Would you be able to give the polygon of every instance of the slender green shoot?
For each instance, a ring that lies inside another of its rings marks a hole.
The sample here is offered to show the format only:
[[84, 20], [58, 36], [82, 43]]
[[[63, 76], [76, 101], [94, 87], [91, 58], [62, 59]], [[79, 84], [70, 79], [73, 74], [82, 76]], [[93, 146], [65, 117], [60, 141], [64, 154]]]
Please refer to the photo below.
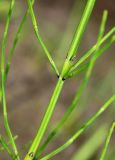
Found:
[[75, 32], [72, 42], [70, 46], [70, 48], [68, 52], [68, 59], [72, 59], [76, 54], [78, 50], [79, 46], [81, 42], [81, 40], [87, 25], [93, 9], [95, 4], [96, 0], [88, 0], [83, 14], [79, 25]]
[[100, 160], [104, 160], [104, 158], [106, 154], [110, 141], [112, 134], [115, 128], [115, 122], [113, 122], [108, 134], [104, 148], [102, 152], [102, 154], [100, 158]]
[[107, 51], [107, 48], [108, 50], [115, 41], [115, 37], [113, 35], [110, 40], [99, 50], [95, 57], [95, 59], [98, 59], [103, 53]]
[[[74, 64], [72, 68], [71, 66], [70, 72], [71, 72], [78, 68], [79, 65], [81, 64], [95, 52], [96, 48], [96, 43], [94, 46], [81, 57], [79, 61]], [[112, 35], [115, 33], [115, 27], [114, 27], [103, 37], [98, 45], [99, 45], [99, 47]]]
[[[29, 11], [29, 9], [28, 9], [25, 14], [23, 18], [22, 19], [17, 31], [13, 41], [12, 45], [8, 58], [5, 70], [5, 81], [6, 81], [9, 71], [11, 63], [14, 53], [14, 51], [19, 40], [21, 32], [22, 32], [24, 25], [24, 24], [26, 21]], [[32, 0], [32, 5], [33, 5], [35, 0]]]
[[[100, 43], [101, 40], [103, 36], [105, 29], [106, 21], [107, 23], [108, 11], [106, 10], [104, 10], [101, 24], [99, 32], [98, 41], [98, 43]], [[99, 45], [99, 44], [98, 44], [98, 45]]]
[[6, 22], [5, 30], [3, 34], [2, 44], [2, 48], [1, 63], [1, 77], [2, 85], [1, 83], [2, 95], [2, 100], [3, 108], [4, 124], [5, 128], [8, 136], [11, 142], [12, 146], [14, 150], [15, 155], [17, 156], [17, 160], [19, 160], [18, 152], [16, 147], [15, 142], [12, 135], [12, 132], [11, 132], [8, 120], [7, 112], [6, 101], [5, 86], [5, 50], [7, 37], [9, 25], [13, 9], [15, 2], [15, 0], [12, 0], [10, 4], [10, 6]]
[[[76, 67], [78, 68], [74, 70], [69, 72], [67, 76], [67, 78], [69, 78], [77, 76], [83, 72], [87, 70], [90, 60], [90, 59], [87, 61], [88, 62], [82, 65], [81, 63], [80, 67]], [[114, 35], [103, 47], [99, 49], [98, 53], [95, 55], [95, 59], [97, 60], [101, 55], [107, 51], [107, 48], [108, 50], [115, 41]]]
[[90, 62], [86, 76], [86, 83], [88, 81], [90, 76], [96, 60], [97, 59], [97, 55], [99, 51], [100, 47], [99, 48], [100, 45], [99, 44], [103, 36], [105, 29], [105, 27], [107, 19], [108, 12], [106, 11], [104, 11], [101, 24], [100, 27], [98, 36], [97, 40], [96, 49], [93, 56], [92, 57], [90, 61]]
[[58, 76], [59, 76], [59, 72], [51, 56], [51, 55], [48, 50], [41, 37], [39, 31], [36, 19], [33, 9], [31, 0], [28, 0], [29, 11], [31, 16], [32, 22], [34, 28], [35, 34], [37, 38], [37, 39], [44, 51], [44, 52], [48, 58], [49, 62], [50, 62], [52, 67]]
[[[105, 30], [105, 25], [107, 20], [108, 12], [106, 9], [103, 14], [103, 13], [102, 22], [101, 22], [100, 30], [99, 30], [98, 40], [97, 40], [96, 50], [95, 50], [96, 53], [95, 53], [95, 56], [94, 57], [95, 57], [95, 60], [94, 59], [93, 57], [91, 61], [92, 61], [93, 65], [92, 67], [94, 66], [94, 62], [93, 61], [96, 61], [97, 57], [96, 55], [97, 55], [97, 50], [99, 50], [100, 45], [99, 44], [100, 44], [100, 42], [103, 36], [104, 33], [104, 30]], [[70, 74], [76, 74], [76, 71], [74, 71], [74, 73], [73, 72], [72, 73], [70, 72]], [[83, 69], [87, 67], [87, 64], [85, 65]], [[100, 52], [98, 53], [98, 55], [100, 55]], [[103, 50], [102, 50], [103, 51]], [[103, 53], [103, 52], [102, 52]], [[98, 57], [99, 57], [99, 56]]]
[[103, 112], [115, 101], [115, 95], [114, 95], [112, 96], [111, 97], [98, 111], [97, 110], [96, 114], [93, 115], [92, 118], [89, 119], [76, 133], [63, 145], [49, 154], [39, 160], [47, 160], [58, 154], [70, 146], [80, 135], [84, 133], [84, 131], [92, 125]]
[[[88, 70], [87, 68], [86, 74], [77, 92], [76, 93], [74, 98], [71, 104], [68, 108], [64, 115], [57, 125], [52, 131], [49, 135], [45, 142], [38, 151], [36, 155], [37, 158], [36, 159], [39, 157], [48, 144], [58, 132], [63, 126], [65, 122], [69, 117], [73, 110], [77, 105], [77, 104], [83, 93], [86, 87], [91, 74], [91, 72], [95, 63], [93, 62], [96, 62], [92, 59], [94, 59], [94, 56], [93, 56], [88, 65]], [[101, 29], [102, 31], [102, 23], [103, 25], [103, 30], [104, 32], [105, 24], [104, 22], [103, 24], [103, 20], [105, 16], [105, 11], [102, 19], [101, 27], [100, 25], [99, 35], [98, 37], [102, 36], [103, 34], [104, 33], [100, 32]], [[98, 51], [97, 49], [97, 52], [94, 54], [97, 55]]]
[[0, 144], [1, 144], [3, 149], [6, 150], [6, 151], [11, 158], [13, 159], [13, 154], [11, 150], [10, 151], [9, 147], [5, 142], [2, 136], [0, 134]]
[[54, 107], [56, 104], [58, 98], [63, 86], [64, 82], [60, 77], [59, 79], [55, 89], [52, 97], [48, 106], [48, 108], [43, 119], [40, 127], [34, 140], [29, 150], [29, 151], [24, 160], [32, 160], [34, 157], [38, 147], [45, 131], [51, 116], [54, 109]]

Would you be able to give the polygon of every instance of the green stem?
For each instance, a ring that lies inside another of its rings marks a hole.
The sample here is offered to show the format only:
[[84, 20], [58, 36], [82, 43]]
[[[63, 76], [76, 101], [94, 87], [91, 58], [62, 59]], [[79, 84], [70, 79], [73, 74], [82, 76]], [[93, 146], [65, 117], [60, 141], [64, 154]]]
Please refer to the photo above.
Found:
[[100, 160], [104, 160], [105, 155], [107, 151], [107, 149], [109, 145], [110, 140], [113, 132], [115, 128], [115, 122], [113, 122], [108, 134], [104, 148], [102, 152], [102, 154], [100, 158]]
[[51, 55], [43, 41], [40, 35], [37, 23], [35, 15], [33, 9], [31, 0], [28, 0], [28, 4], [31, 17], [33, 26], [34, 28], [35, 34], [37, 38], [37, 39], [44, 51], [44, 52], [48, 58], [49, 61], [52, 67], [58, 76], [59, 76], [59, 72], [51, 56]]
[[93, 117], [89, 119], [76, 133], [63, 145], [49, 154], [39, 160], [47, 160], [51, 158], [57, 154], [61, 152], [71, 145], [84, 131], [92, 125], [92, 123], [94, 123], [99, 116], [111, 105], [111, 102], [112, 104], [115, 100], [115, 95], [113, 95], [99, 110], [96, 114], [93, 115], [95, 116], [91, 116]]
[[67, 58], [65, 61], [64, 65], [63, 66], [62, 71], [60, 75], [57, 83], [52, 96], [51, 99], [47, 108], [47, 110], [45, 114], [39, 129], [35, 138], [25, 158], [23, 159], [26, 160], [30, 160], [34, 159], [34, 157], [39, 146], [41, 140], [43, 136], [48, 125], [49, 121], [51, 117], [56, 104], [62, 89], [64, 84], [64, 80], [65, 80], [64, 78], [65, 76], [68, 72], [71, 66], [71, 61]]
[[19, 160], [19, 158], [17, 148], [15, 144], [15, 142], [12, 135], [12, 132], [11, 132], [8, 120], [7, 109], [6, 105], [6, 101], [5, 86], [5, 50], [7, 37], [9, 25], [12, 13], [13, 8], [15, 3], [15, 0], [12, 0], [10, 4], [10, 6], [6, 22], [5, 30], [3, 35], [2, 44], [2, 48], [1, 63], [1, 78], [2, 84], [1, 82], [2, 97], [3, 109], [4, 121], [4, 125], [8, 136], [11, 142], [12, 146], [14, 150], [15, 156], [17, 156], [17, 158], [15, 159]]
[[[10, 69], [11, 63], [14, 53], [14, 51], [19, 40], [20, 36], [21, 33], [24, 26], [24, 24], [27, 18], [29, 11], [29, 9], [28, 9], [25, 14], [23, 18], [22, 19], [17, 31], [14, 39], [13, 42], [10, 52], [8, 56], [8, 58], [5, 70], [5, 82], [7, 79], [7, 77]], [[33, 5], [35, 0], [32, 0], [32, 5]]]
[[95, 4], [96, 0], [88, 0], [86, 6], [82, 17], [79, 25], [75, 32], [73, 39], [71, 43], [70, 48], [68, 52], [68, 57], [69, 59], [73, 58], [76, 54], [78, 50], [81, 40], [87, 25], [93, 9]]
[[33, 159], [36, 151], [39, 145], [45, 131], [47, 126], [50, 119], [55, 106], [58, 98], [63, 86], [64, 82], [61, 77], [60, 79], [59, 77], [59, 79], [56, 86], [54, 91], [52, 97], [48, 106], [48, 108], [43, 119], [43, 120], [37, 133], [37, 135], [34, 140], [32, 144], [26, 157], [25, 156], [25, 160], [29, 160]]
[[86, 76], [86, 82], [87, 82], [90, 76], [94, 65], [96, 61], [98, 52], [99, 52], [100, 46], [101, 45], [99, 45], [104, 33], [105, 29], [105, 27], [107, 19], [108, 12], [106, 11], [104, 11], [101, 23], [98, 36], [97, 40], [96, 47], [94, 54], [91, 59], [90, 62]]

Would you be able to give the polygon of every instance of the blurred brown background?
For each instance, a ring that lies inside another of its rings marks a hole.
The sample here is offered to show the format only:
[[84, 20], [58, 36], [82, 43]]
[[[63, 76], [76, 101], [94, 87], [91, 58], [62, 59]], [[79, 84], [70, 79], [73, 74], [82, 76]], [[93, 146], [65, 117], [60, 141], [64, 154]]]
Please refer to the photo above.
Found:
[[[10, 124], [14, 134], [19, 136], [16, 141], [22, 155], [25, 154], [29, 146], [24, 147], [24, 145], [31, 141], [35, 135], [48, 103], [57, 80], [57, 78], [53, 73], [47, 60], [43, 53], [43, 52], [36, 39], [31, 22], [30, 16], [29, 15], [26, 22], [20, 39], [16, 48], [7, 82], [7, 102]], [[36, 15], [39, 21], [39, 26], [41, 34], [55, 61], [60, 69], [64, 60], [76, 26], [79, 22], [81, 16], [86, 2], [85, 0], [36, 0], [34, 7]], [[114, 44], [97, 62], [93, 71], [91, 79], [85, 92], [81, 99], [77, 108], [71, 116], [65, 126], [55, 140], [54, 139], [44, 152], [47, 153], [56, 148], [65, 142], [91, 115], [95, 113], [98, 109], [115, 91], [115, 53], [114, 55], [115, 48]], [[82, 44], [79, 50], [78, 58], [86, 52], [96, 41], [98, 30], [102, 15], [104, 9], [108, 9], [109, 13], [106, 29], [107, 33], [115, 24], [115, 0], [97, 0], [97, 2], [88, 26], [82, 41]], [[63, 152], [53, 158], [56, 160], [77, 160], [74, 157], [80, 149], [101, 126], [106, 126], [104, 130], [104, 138], [108, 132], [108, 128], [113, 120], [115, 120], [115, 107], [111, 106], [97, 121], [93, 126], [89, 129], [70, 147]], [[51, 120], [45, 136], [49, 133], [51, 129], [59, 120], [70, 103], [80, 83], [83, 76], [82, 76], [68, 80], [65, 85]], [[6, 50], [6, 59], [9, 52], [11, 45], [19, 24], [27, 8], [27, 0], [17, 0], [10, 25]], [[2, 35], [10, 1], [5, 0], [4, 2], [8, 2], [4, 6], [0, 5], [0, 45], [1, 43]], [[87, 160], [98, 160], [101, 152], [105, 138], [100, 139], [101, 133], [97, 140], [100, 144], [92, 153]], [[107, 155], [112, 156], [115, 160], [115, 133], [112, 138], [113, 139], [110, 144], [110, 149]], [[0, 133], [4, 133], [2, 112], [2, 108], [0, 108]], [[8, 159], [6, 152], [1, 152], [0, 155], [1, 159]], [[77, 159], [82, 160], [84, 159]]]

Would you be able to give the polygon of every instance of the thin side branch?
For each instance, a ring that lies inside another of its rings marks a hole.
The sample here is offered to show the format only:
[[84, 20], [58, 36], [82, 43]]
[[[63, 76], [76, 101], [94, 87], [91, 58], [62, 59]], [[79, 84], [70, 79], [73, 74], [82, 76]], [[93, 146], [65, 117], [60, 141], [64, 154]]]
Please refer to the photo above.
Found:
[[96, 114], [93, 115], [95, 116], [91, 116], [93, 117], [89, 119], [76, 133], [63, 145], [46, 156], [40, 159], [41, 160], [47, 160], [58, 154], [70, 146], [81, 134], [83, 134], [84, 131], [92, 125], [103, 112], [115, 101], [115, 95], [113, 95], [99, 110]]
[[28, 0], [28, 2], [29, 10], [32, 21], [33, 26], [34, 28], [35, 34], [37, 38], [37, 39], [44, 51], [44, 52], [48, 58], [49, 61], [52, 67], [56, 73], [58, 76], [59, 74], [59, 72], [56, 66], [56, 65], [53, 60], [50, 53], [47, 48], [42, 39], [39, 32], [38, 26], [34, 12], [32, 5], [32, 4], [31, 0]]
[[[94, 46], [81, 57], [79, 61], [78, 59], [78, 62], [74, 64], [70, 71], [72, 71], [78, 68], [79, 65], [81, 64], [95, 52], [96, 48], [96, 44], [97, 45], [96, 43]], [[98, 45], [99, 45], [99, 47], [108, 39], [115, 33], [115, 27], [113, 27], [101, 40]]]
[[[29, 11], [29, 9], [28, 9], [25, 14], [21, 21], [21, 22], [18, 28], [15, 36], [13, 41], [12, 46], [9, 53], [7, 63], [5, 69], [5, 82], [7, 79], [7, 77], [10, 69], [11, 63], [14, 53], [14, 51], [19, 40], [21, 32], [22, 32], [24, 25], [25, 22], [27, 18]], [[32, 5], [33, 5], [35, 0], [32, 0]]]

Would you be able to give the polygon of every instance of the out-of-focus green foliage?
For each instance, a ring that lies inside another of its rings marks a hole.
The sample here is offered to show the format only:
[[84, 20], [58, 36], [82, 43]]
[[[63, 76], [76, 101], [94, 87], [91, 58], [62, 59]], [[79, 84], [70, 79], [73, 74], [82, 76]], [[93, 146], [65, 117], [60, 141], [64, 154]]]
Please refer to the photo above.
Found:
[[100, 146], [104, 141], [106, 136], [106, 131], [107, 127], [106, 126], [108, 125], [102, 125], [98, 130], [94, 131], [94, 132], [90, 137], [90, 138], [86, 140], [86, 142], [82, 144], [80, 148], [77, 150], [77, 147], [76, 149], [77, 151], [71, 160], [87, 160], [91, 159], [92, 156], [95, 155], [96, 152]]
[[4, 15], [7, 15], [8, 9], [9, 9], [10, 1], [6, 0], [2, 1], [0, 1], [0, 17]]
[[[5, 19], [6, 15], [7, 17], [9, 7], [10, 5], [10, 0], [4, 0], [0, 1], [0, 21], [4, 19]], [[22, 7], [20, 3], [20, 1], [16, 1], [16, 4], [14, 9], [15, 11], [13, 14], [13, 18], [17, 18], [21, 13], [21, 9], [20, 11], [19, 7], [23, 8]]]

